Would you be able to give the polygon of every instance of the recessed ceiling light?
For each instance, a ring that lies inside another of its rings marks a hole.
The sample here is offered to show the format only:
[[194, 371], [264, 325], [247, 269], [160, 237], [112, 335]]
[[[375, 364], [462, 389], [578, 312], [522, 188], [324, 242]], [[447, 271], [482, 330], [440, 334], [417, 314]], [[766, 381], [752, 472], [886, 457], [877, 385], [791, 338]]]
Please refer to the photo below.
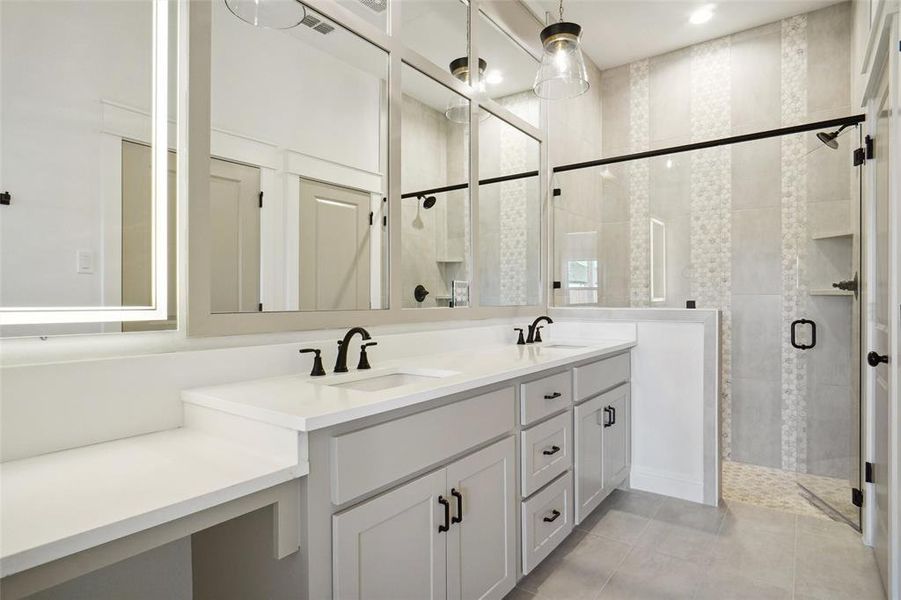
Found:
[[486, 83], [493, 85], [500, 84], [503, 80], [503, 75], [498, 71], [494, 70], [487, 73], [485, 79]]
[[707, 4], [695, 10], [690, 16], [689, 21], [693, 24], [702, 24], [711, 20], [714, 14], [715, 4]]

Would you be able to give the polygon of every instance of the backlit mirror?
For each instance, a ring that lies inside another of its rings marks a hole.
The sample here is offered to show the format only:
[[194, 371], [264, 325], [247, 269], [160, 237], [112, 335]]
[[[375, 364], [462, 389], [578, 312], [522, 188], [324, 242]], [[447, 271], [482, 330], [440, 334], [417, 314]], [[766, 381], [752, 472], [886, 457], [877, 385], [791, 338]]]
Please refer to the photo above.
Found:
[[175, 327], [174, 260], [174, 177], [167, 182], [167, 173], [174, 173], [174, 155], [167, 157], [167, 148], [174, 147], [176, 4], [159, 0], [47, 2], [4, 0], [0, 12], [0, 206], [0, 315], [4, 335], [21, 335], [121, 331], [121, 322], [153, 319], [159, 327]]
[[212, 3], [210, 236], [210, 297], [212, 313], [363, 310], [387, 308], [387, 176], [387, 53], [307, 6], [304, 19], [295, 27], [280, 30], [256, 27], [235, 17], [221, 1]]

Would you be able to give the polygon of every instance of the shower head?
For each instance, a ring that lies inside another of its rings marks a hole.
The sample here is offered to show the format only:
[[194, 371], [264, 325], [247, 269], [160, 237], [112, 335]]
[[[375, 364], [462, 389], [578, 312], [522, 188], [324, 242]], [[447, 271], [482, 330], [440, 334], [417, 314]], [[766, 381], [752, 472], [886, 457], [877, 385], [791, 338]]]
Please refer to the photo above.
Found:
[[418, 198], [423, 201], [423, 209], [431, 209], [436, 203], [436, 196], [426, 196], [420, 195]]
[[838, 130], [831, 132], [819, 132], [815, 135], [823, 144], [832, 149], [838, 149], [839, 145], [837, 141], [837, 138], [848, 125], [843, 125]]

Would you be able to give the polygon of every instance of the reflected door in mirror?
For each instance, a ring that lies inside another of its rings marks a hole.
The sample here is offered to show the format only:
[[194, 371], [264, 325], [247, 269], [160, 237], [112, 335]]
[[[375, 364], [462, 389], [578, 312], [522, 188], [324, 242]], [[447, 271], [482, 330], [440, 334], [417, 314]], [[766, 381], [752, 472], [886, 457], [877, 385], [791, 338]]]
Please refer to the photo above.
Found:
[[301, 310], [368, 310], [370, 306], [370, 217], [371, 195], [357, 190], [301, 179], [300, 192], [300, 253], [299, 292]]

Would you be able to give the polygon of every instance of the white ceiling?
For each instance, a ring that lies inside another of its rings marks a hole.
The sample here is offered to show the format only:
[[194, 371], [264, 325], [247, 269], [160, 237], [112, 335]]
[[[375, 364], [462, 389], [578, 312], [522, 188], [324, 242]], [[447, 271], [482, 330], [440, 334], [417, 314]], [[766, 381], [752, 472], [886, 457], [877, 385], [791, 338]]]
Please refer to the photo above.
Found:
[[[564, 20], [578, 22], [583, 28], [583, 49], [601, 70], [614, 67], [769, 23], [788, 17], [836, 4], [837, 0], [717, 0], [708, 2], [683, 0], [564, 0]], [[559, 3], [554, 0], [523, 0], [526, 5], [544, 21], [544, 11], [551, 12], [556, 21]], [[694, 10], [709, 3], [715, 5], [713, 18], [705, 24], [694, 25], [689, 22], [689, 17]]]

